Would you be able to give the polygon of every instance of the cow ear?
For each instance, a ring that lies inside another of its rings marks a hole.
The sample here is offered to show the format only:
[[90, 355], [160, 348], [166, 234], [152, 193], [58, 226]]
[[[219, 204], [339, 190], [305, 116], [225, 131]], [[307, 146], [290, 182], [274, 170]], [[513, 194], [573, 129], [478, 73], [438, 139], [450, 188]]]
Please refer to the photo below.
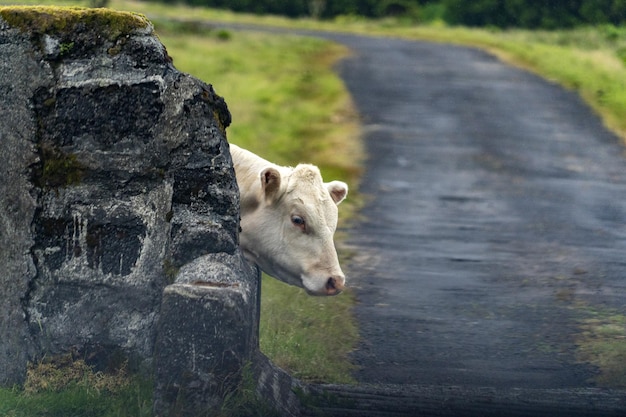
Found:
[[328, 183], [325, 183], [325, 185], [332, 198], [334, 202], [338, 205], [345, 199], [348, 193], [348, 187], [346, 183], [339, 181], [333, 181]]
[[281, 176], [278, 170], [274, 168], [270, 167], [265, 169], [261, 172], [260, 177], [262, 188], [265, 194], [266, 198], [271, 199], [278, 191], [280, 187], [281, 180]]

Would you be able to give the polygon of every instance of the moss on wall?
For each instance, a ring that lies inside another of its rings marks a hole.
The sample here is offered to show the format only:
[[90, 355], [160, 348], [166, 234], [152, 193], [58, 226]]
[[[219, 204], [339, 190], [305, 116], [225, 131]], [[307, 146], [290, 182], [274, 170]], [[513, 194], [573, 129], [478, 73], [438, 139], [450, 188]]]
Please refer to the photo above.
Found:
[[50, 145], [40, 144], [39, 148], [41, 156], [42, 164], [40, 170], [35, 170], [33, 179], [36, 185], [43, 188], [51, 188], [64, 187], [79, 184], [82, 180], [86, 170], [85, 166], [79, 162], [77, 156], [73, 154], [66, 154]]
[[109, 40], [113, 40], [124, 34], [128, 34], [140, 29], [148, 28], [150, 23], [145, 16], [135, 13], [114, 11], [109, 9], [99, 9], [75, 7], [35, 6], [8, 6], [0, 8], [0, 17], [6, 21], [10, 27], [18, 28], [22, 31], [38, 35], [45, 34], [56, 36], [66, 35], [84, 28], [97, 29], [100, 35], [106, 35]]

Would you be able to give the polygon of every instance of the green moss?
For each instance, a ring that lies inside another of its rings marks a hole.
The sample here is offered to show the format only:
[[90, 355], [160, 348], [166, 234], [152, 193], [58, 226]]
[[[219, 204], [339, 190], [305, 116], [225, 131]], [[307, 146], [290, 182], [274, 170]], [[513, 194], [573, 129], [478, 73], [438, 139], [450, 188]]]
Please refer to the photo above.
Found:
[[74, 46], [75, 45], [74, 42], [70, 42], [68, 43], [64, 43], [60, 45], [60, 51], [61, 55], [64, 55], [70, 52]]
[[166, 259], [163, 263], [163, 270], [165, 274], [168, 284], [173, 284], [180, 269], [176, 266], [174, 264], [170, 259]]
[[590, 316], [583, 321], [581, 326], [582, 332], [577, 341], [579, 359], [597, 367], [599, 372], [595, 379], [600, 386], [619, 388], [626, 388], [626, 316], [616, 311], [608, 310], [602, 310], [587, 308], [586, 312]]
[[66, 35], [75, 31], [81, 25], [91, 28], [97, 28], [102, 34], [106, 34], [109, 39], [113, 40], [124, 34], [128, 34], [140, 29], [146, 29], [150, 24], [146, 17], [136, 13], [122, 12], [106, 9], [98, 9], [75, 7], [38, 6], [7, 6], [0, 8], [0, 15], [10, 26], [32, 34]]
[[51, 107], [55, 105], [56, 101], [56, 99], [54, 98], [49, 98], [44, 101], [44, 106], [49, 107]]
[[40, 145], [40, 151], [42, 163], [42, 168], [39, 175], [34, 182], [43, 188], [55, 188], [75, 185], [81, 182], [85, 174], [86, 168], [83, 164], [79, 162], [75, 154], [66, 154], [51, 146], [47, 145]]
[[213, 114], [214, 118], [218, 125], [218, 127], [222, 133], [225, 133], [225, 129], [226, 129], [222, 120], [222, 117], [219, 111], [217, 110], [213, 110]]

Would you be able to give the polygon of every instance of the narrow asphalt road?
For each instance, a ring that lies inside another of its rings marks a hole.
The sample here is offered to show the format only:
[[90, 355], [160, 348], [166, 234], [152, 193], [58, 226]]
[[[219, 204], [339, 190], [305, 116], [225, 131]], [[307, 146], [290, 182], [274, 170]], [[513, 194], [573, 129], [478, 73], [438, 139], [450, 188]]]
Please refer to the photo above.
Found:
[[[348, 46], [354, 53], [337, 67], [360, 113], [368, 158], [360, 191], [368, 198], [359, 219], [350, 225], [348, 247], [353, 256], [344, 268], [358, 301], [355, 311], [362, 341], [351, 358], [359, 368], [355, 373], [358, 387], [323, 385], [316, 388], [323, 401], [336, 398], [322, 410], [329, 416], [365, 415], [534, 416], [626, 416], [626, 394], [623, 370], [605, 373], [583, 356], [587, 320], [612, 316], [618, 323], [626, 321], [626, 149], [577, 95], [527, 72], [507, 65], [481, 50], [450, 45], [332, 33], [283, 30], [232, 24], [228, 28], [277, 32], [330, 39]], [[626, 341], [615, 337], [611, 342], [618, 345]]]
[[514, 388], [574, 388], [595, 386], [599, 369], [577, 357], [582, 321], [599, 312], [626, 314], [626, 163], [625, 149], [575, 94], [508, 65], [479, 50], [438, 44], [342, 35], [322, 35], [349, 46], [355, 54], [341, 62], [338, 68], [361, 114], [368, 157], [361, 190], [368, 198], [361, 220], [351, 226], [349, 244], [357, 253], [345, 268], [359, 301], [355, 312], [363, 340], [352, 358], [360, 368], [354, 376], [362, 383], [406, 384]]

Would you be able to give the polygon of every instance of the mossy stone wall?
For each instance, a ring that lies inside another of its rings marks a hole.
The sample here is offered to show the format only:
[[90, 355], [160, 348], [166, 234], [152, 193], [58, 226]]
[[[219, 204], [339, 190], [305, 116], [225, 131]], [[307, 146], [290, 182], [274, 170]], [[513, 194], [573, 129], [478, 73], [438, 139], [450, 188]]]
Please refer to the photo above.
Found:
[[[211, 86], [176, 70], [148, 20], [139, 15], [100, 9], [33, 7], [0, 7], [0, 234], [0, 383], [5, 386], [23, 382], [28, 362], [72, 352], [103, 369], [124, 357], [132, 369], [163, 376], [156, 381], [158, 393], [177, 396], [184, 387], [176, 374], [195, 387], [193, 398], [203, 399], [201, 406], [220, 404], [215, 387], [237, 386], [238, 371], [258, 351], [258, 271], [244, 262], [238, 250], [239, 198], [225, 131], [231, 120], [227, 106]], [[206, 336], [191, 350], [173, 360], [168, 353], [173, 342], [197, 340], [198, 333]], [[165, 396], [154, 413], [166, 415], [171, 405]], [[189, 403], [187, 415], [194, 415], [200, 405]], [[199, 375], [193, 365], [202, 357], [204, 367]], [[204, 386], [195, 382], [212, 380]], [[236, 322], [237, 328], [223, 328]]]

